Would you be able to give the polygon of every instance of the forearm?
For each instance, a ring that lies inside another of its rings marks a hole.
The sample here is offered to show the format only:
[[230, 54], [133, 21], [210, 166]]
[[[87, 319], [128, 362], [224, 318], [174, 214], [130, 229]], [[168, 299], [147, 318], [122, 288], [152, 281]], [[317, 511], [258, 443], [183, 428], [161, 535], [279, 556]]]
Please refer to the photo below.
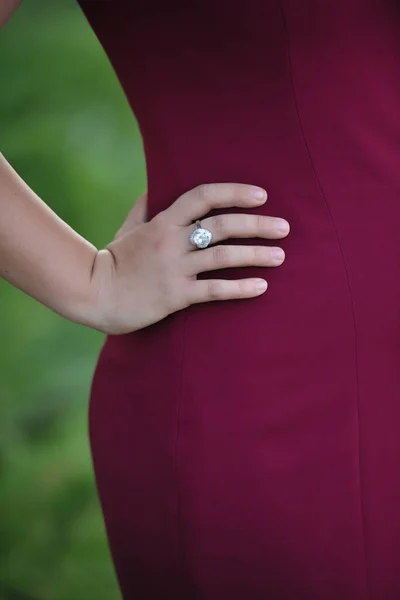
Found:
[[28, 186], [0, 153], [0, 276], [56, 312], [76, 322], [85, 323], [89, 313], [92, 294], [91, 285], [91, 274], [97, 253], [97, 249], [57, 216]]

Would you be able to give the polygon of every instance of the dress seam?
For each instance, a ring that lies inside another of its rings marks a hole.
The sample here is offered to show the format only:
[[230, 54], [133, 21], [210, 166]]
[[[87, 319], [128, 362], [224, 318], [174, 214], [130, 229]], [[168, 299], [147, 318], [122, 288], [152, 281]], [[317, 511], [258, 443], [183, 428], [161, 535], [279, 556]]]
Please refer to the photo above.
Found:
[[294, 71], [292, 61], [292, 56], [289, 32], [284, 8], [282, 0], [278, 0], [282, 16], [287, 43], [287, 47], [292, 94], [301, 135], [312, 170], [320, 192], [328, 212], [342, 259], [351, 303], [351, 308], [354, 331], [355, 359], [356, 375], [357, 405], [358, 466], [359, 475], [358, 479], [361, 523], [361, 530], [363, 549], [363, 555], [365, 579], [365, 587], [368, 598], [369, 596], [369, 580], [367, 566], [365, 524], [365, 513], [363, 499], [361, 479], [361, 474], [363, 470], [361, 454], [361, 436], [360, 423], [361, 419], [358, 352], [357, 334], [354, 301], [350, 283], [350, 279], [343, 249], [337, 228], [334, 221], [324, 190], [316, 169], [306, 137], [300, 113], [294, 81]]
[[184, 318], [182, 329], [181, 344], [181, 352], [179, 384], [178, 395], [176, 409], [176, 435], [174, 449], [174, 456], [173, 460], [176, 491], [177, 512], [176, 515], [177, 554], [178, 570], [182, 567], [186, 572], [188, 579], [188, 563], [184, 543], [182, 512], [182, 501], [178, 469], [178, 450], [181, 431], [181, 411], [183, 391], [183, 382], [185, 355], [185, 348], [186, 330], [188, 318], [188, 312]]

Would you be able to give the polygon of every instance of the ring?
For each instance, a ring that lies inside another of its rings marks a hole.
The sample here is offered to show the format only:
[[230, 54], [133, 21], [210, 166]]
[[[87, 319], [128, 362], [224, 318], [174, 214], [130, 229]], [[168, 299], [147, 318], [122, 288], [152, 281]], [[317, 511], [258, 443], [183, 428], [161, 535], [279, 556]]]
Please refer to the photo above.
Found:
[[189, 239], [191, 244], [195, 246], [199, 249], [206, 248], [210, 243], [212, 239], [212, 233], [208, 230], [201, 227], [200, 220], [196, 220], [195, 228], [191, 235]]

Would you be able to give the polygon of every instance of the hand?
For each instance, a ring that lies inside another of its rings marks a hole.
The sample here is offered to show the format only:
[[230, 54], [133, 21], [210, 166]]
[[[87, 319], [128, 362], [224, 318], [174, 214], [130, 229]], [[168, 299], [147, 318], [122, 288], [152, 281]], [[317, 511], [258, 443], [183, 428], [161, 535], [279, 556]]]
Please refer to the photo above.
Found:
[[[206, 271], [239, 266], [279, 266], [284, 260], [283, 249], [281, 259], [274, 256], [275, 247], [241, 245], [213, 245], [224, 239], [256, 237], [274, 239], [284, 238], [289, 233], [289, 224], [285, 221], [288, 230], [282, 232], [277, 225], [283, 220], [268, 216], [245, 214], [223, 214], [206, 218], [201, 218], [214, 208], [233, 207], [258, 207], [268, 199], [266, 192], [258, 199], [252, 195], [252, 191], [261, 189], [246, 184], [220, 183], [201, 185], [185, 193], [166, 209], [160, 212], [150, 221], [146, 223], [146, 211], [147, 193], [143, 194], [137, 201], [113, 241], [97, 253], [92, 274], [93, 310], [94, 319], [90, 319], [92, 327], [109, 334], [123, 334], [143, 328], [160, 320], [172, 313], [185, 308], [194, 303], [254, 297], [264, 292], [267, 286], [264, 280], [256, 278], [234, 280], [214, 279], [197, 281], [197, 274]], [[189, 242], [189, 238], [197, 219], [201, 219], [201, 226], [212, 231], [213, 237], [210, 247], [199, 250]]]

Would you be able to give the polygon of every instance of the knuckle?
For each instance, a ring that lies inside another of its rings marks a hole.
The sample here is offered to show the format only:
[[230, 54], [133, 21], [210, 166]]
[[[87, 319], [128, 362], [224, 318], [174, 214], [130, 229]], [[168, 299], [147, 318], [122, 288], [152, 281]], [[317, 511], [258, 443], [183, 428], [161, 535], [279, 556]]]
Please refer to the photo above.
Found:
[[198, 188], [197, 187], [200, 198], [208, 204], [214, 199], [215, 199], [216, 193], [216, 189], [215, 184], [201, 184]]
[[258, 232], [260, 232], [264, 230], [265, 226], [265, 217], [262, 215], [257, 215], [256, 218], [256, 228]]
[[187, 308], [192, 304], [194, 303], [194, 300], [189, 293], [185, 293], [187, 294], [181, 294], [179, 297], [179, 308], [182, 309]]
[[176, 311], [178, 307], [180, 307], [182, 303], [182, 290], [178, 291], [175, 273], [164, 270], [160, 275], [158, 279], [158, 296], [161, 300], [163, 307], [169, 313]]
[[153, 217], [152, 222], [156, 224], [157, 225], [165, 225], [165, 224], [167, 220], [167, 214], [165, 210], [161, 210]]
[[180, 309], [186, 308], [195, 303], [198, 295], [197, 291], [197, 287], [195, 284], [197, 278], [191, 279], [193, 278], [183, 280], [179, 277], [177, 281], [176, 285], [174, 285], [174, 289], [175, 305]]
[[212, 225], [214, 232], [221, 236], [225, 235], [227, 232], [227, 220], [226, 215], [215, 215], [217, 216], [213, 217]]
[[157, 215], [153, 220], [153, 247], [155, 251], [160, 253], [162, 257], [170, 248], [171, 246], [171, 241], [173, 237], [171, 226], [167, 222], [164, 217], [160, 217]]
[[258, 261], [262, 261], [269, 257], [269, 249], [262, 246], [253, 246], [252, 249], [253, 257]]
[[228, 247], [221, 245], [217, 245], [212, 249], [213, 255], [213, 259], [214, 263], [218, 265], [225, 264], [229, 263], [229, 262], [231, 258], [231, 253]]
[[248, 285], [246, 281], [245, 280], [241, 280], [237, 282], [238, 294], [240, 297], [243, 296], [247, 295], [248, 289]]
[[246, 214], [248, 213], [241, 215], [240, 220], [241, 225], [244, 232], [248, 233], [253, 232], [254, 228], [256, 224], [256, 220], [257, 216], [256, 215]]
[[179, 298], [176, 294], [175, 291], [170, 288], [166, 288], [166, 294], [164, 298], [164, 304], [168, 313], [170, 314], [174, 312], [178, 309], [185, 308], [184, 303], [181, 296]]
[[222, 289], [222, 285], [220, 281], [214, 280], [210, 280], [208, 281], [207, 292], [208, 298], [209, 298], [213, 300], [221, 298], [223, 290]]

